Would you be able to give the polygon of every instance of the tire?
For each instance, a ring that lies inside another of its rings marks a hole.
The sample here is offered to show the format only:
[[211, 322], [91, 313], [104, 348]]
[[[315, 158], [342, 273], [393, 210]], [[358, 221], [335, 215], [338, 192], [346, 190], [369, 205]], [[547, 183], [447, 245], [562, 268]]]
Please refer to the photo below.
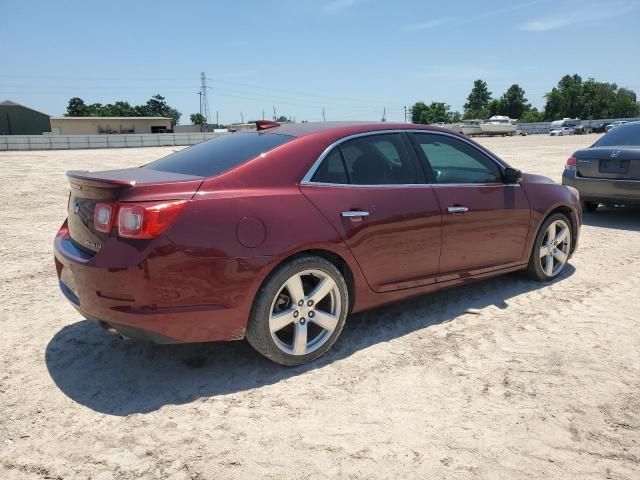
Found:
[[[561, 213], [556, 213], [549, 216], [543, 223], [539, 230], [534, 243], [526, 272], [528, 276], [534, 280], [548, 282], [559, 276], [566, 266], [571, 252], [571, 246], [573, 239], [573, 233], [571, 223], [567, 216]], [[554, 225], [555, 234], [552, 242], [549, 240], [550, 227]], [[565, 233], [561, 235], [563, 227], [568, 229]], [[554, 245], [553, 240], [559, 243]], [[561, 242], [557, 241], [562, 238]]]
[[300, 365], [314, 361], [328, 351], [336, 341], [344, 326], [349, 307], [348, 289], [344, 278], [334, 264], [320, 257], [307, 255], [293, 259], [275, 270], [267, 279], [258, 292], [253, 304], [246, 332], [246, 339], [260, 354], [281, 365], [290, 366]]
[[599, 205], [597, 202], [582, 201], [581, 203], [583, 211], [589, 212], [592, 213], [596, 211]]

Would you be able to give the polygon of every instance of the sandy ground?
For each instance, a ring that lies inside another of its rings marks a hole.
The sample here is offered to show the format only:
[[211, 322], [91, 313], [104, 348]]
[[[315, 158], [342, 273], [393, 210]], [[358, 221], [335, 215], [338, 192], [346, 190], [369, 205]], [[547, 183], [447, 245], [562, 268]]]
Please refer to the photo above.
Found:
[[[640, 479], [640, 210], [604, 210], [586, 216], [580, 246], [564, 276], [551, 285], [540, 285], [515, 274], [352, 316], [333, 351], [315, 364], [288, 370], [262, 359], [244, 341], [209, 345], [156, 346], [121, 341], [82, 319], [59, 293], [52, 258], [52, 238], [65, 216], [67, 189], [64, 171], [75, 168], [102, 169], [137, 165], [170, 152], [172, 148], [0, 153], [0, 262], [0, 478], [99, 479], [165, 478], [192, 479], [267, 478], [273, 479], [334, 478]], [[480, 140], [518, 168], [560, 179], [564, 161], [576, 148], [593, 143], [595, 136], [555, 138], [533, 135], [525, 138], [495, 138]]]

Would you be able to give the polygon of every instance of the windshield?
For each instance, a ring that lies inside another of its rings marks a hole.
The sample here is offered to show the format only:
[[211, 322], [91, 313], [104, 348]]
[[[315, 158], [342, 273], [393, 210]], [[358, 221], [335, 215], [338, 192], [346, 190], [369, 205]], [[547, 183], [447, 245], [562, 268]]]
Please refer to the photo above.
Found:
[[241, 164], [294, 139], [293, 136], [269, 133], [251, 132], [242, 132], [224, 135], [201, 143], [172, 154], [144, 166], [143, 168], [168, 172], [207, 177], [214, 176]]
[[628, 123], [615, 128], [611, 130], [594, 144], [594, 146], [635, 146], [640, 147], [640, 122], [635, 122], [633, 123]]

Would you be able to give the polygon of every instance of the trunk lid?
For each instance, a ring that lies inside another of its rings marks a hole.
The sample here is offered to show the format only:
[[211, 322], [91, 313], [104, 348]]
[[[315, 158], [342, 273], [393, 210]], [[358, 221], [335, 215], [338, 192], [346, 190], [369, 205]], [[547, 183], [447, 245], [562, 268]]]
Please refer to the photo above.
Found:
[[96, 172], [76, 171], [66, 172], [70, 185], [70, 193], [68, 209], [68, 225], [70, 238], [78, 247], [94, 253], [99, 251], [111, 234], [95, 231], [93, 217], [96, 204], [104, 202], [130, 201], [177, 200], [192, 198], [204, 179], [203, 177], [138, 168]]
[[640, 148], [624, 146], [626, 147], [594, 147], [576, 152], [575, 154], [577, 171], [580, 177], [620, 180], [640, 180]]

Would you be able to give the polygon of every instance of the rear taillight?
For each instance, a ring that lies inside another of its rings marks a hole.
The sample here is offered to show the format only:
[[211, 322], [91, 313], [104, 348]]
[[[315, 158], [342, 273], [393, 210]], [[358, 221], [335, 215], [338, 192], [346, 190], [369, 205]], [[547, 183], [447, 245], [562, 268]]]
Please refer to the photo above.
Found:
[[113, 226], [116, 214], [117, 205], [112, 203], [97, 203], [94, 210], [94, 230], [105, 233], [110, 233]]
[[120, 203], [118, 210], [118, 233], [121, 237], [128, 238], [145, 239], [154, 238], [162, 234], [175, 220], [186, 204], [186, 200], [179, 201], [132, 203]]
[[577, 161], [575, 157], [569, 157], [567, 161], [565, 167], [566, 170], [576, 170]]

